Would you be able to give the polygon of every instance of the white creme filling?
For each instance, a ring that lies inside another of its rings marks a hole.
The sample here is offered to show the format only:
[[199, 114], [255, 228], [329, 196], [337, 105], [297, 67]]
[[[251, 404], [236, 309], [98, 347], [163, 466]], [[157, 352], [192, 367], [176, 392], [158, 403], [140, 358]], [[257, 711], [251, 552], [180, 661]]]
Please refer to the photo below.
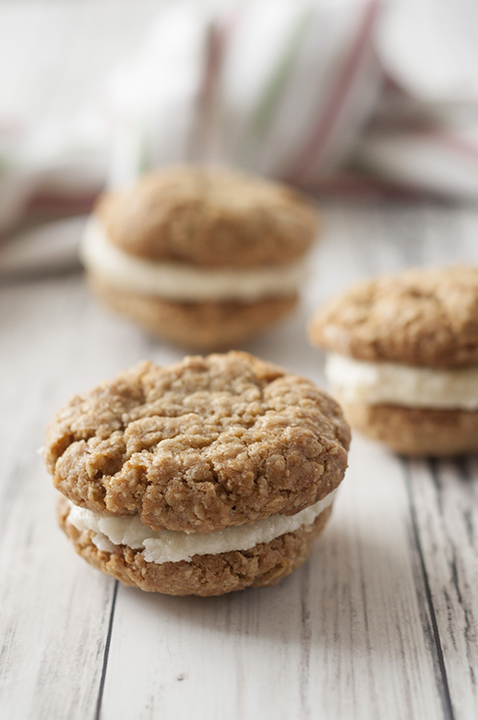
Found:
[[148, 261], [129, 254], [116, 247], [109, 241], [106, 233], [97, 220], [91, 218], [86, 227], [80, 249], [80, 256], [85, 266], [101, 275], [106, 281], [122, 290], [141, 294], [154, 295], [173, 301], [220, 301], [235, 300], [247, 302], [253, 302], [266, 297], [281, 297], [293, 294], [302, 283], [307, 274], [305, 260], [285, 266], [280, 265], [254, 269], [241, 270], [223, 269], [199, 269], [191, 265], [177, 263]]
[[277, 514], [254, 523], [229, 527], [223, 530], [206, 534], [188, 534], [184, 532], [168, 530], [156, 531], [143, 524], [137, 515], [126, 517], [112, 517], [90, 511], [72, 504], [67, 520], [80, 531], [89, 530], [95, 533], [93, 541], [99, 550], [110, 552], [118, 545], [126, 545], [133, 549], [142, 549], [145, 561], [160, 564], [167, 562], [190, 561], [193, 555], [217, 554], [237, 550], [247, 550], [259, 543], [266, 543], [283, 534], [311, 525], [320, 513], [332, 504], [336, 489], [323, 499], [292, 516]]
[[331, 354], [326, 358], [325, 373], [333, 393], [344, 402], [357, 402], [371, 405], [382, 404], [393, 404], [411, 407], [422, 407], [448, 409], [459, 409], [471, 411], [478, 409], [478, 366], [443, 370], [424, 367], [415, 367], [394, 363], [361, 361], [337, 354]]

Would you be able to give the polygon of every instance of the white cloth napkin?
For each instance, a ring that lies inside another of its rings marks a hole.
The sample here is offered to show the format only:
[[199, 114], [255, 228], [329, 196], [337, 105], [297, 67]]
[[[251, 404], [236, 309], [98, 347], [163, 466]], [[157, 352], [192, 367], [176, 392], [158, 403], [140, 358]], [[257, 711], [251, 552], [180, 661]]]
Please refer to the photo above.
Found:
[[381, 80], [372, 47], [372, 32], [379, 4], [376, 0], [337, 0], [333, 1], [287, 0], [234, 1], [218, 12], [210, 13], [199, 4], [181, 0], [164, 10], [151, 30], [138, 57], [116, 77], [110, 93], [110, 100], [116, 119], [110, 185], [121, 186], [134, 181], [141, 172], [172, 162], [195, 161], [223, 163], [241, 167], [274, 178], [305, 186], [343, 165], [376, 103]]
[[384, 6], [377, 28], [375, 47], [382, 71], [388, 82], [384, 87], [371, 123], [356, 145], [355, 158], [361, 166], [376, 175], [412, 188], [418, 188], [448, 196], [476, 201], [478, 197], [478, 3], [462, 0], [396, 0]]
[[105, 82], [103, 93], [70, 124], [42, 125], [12, 140], [0, 121], [0, 231], [10, 228], [20, 218], [31, 196], [45, 188], [60, 201], [65, 196], [92, 197], [101, 186], [119, 187], [131, 184], [141, 173], [166, 164], [180, 162], [212, 162], [237, 166], [316, 192], [326, 187], [341, 187], [336, 178], [353, 166], [355, 186], [373, 180], [460, 198], [478, 200], [478, 5], [464, 0], [356, 0], [230, 0], [213, 3], [197, 0], [178, 0], [161, 4], [138, 52], [125, 60]]

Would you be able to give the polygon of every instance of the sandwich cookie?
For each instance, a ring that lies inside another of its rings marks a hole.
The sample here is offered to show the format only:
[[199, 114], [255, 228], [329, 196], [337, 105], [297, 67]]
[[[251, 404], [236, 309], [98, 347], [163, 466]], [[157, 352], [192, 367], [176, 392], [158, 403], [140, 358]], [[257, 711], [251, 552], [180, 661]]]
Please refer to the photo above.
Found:
[[135, 187], [121, 192], [106, 193], [100, 200], [87, 226], [81, 249], [81, 255], [91, 286], [101, 300], [114, 311], [126, 316], [154, 334], [178, 344], [200, 350], [227, 349], [262, 330], [291, 311], [297, 303], [299, 290], [306, 276], [305, 255], [317, 235], [318, 213], [304, 198], [287, 187], [230, 170], [195, 166], [178, 166], [144, 176]]
[[382, 441], [395, 451], [412, 455], [450, 456], [478, 451], [478, 267], [462, 267], [414, 269], [392, 276], [384, 276], [358, 284], [328, 303], [313, 316], [308, 330], [311, 343], [330, 352], [326, 362], [326, 371], [332, 394], [339, 400], [352, 427], [375, 439]]
[[239, 351], [202, 357], [195, 355], [164, 369], [146, 361], [67, 403], [48, 426], [44, 458], [59, 494], [59, 523], [77, 551], [91, 564], [128, 585], [174, 595], [219, 595], [251, 586], [273, 585], [308, 559], [314, 539], [321, 533], [331, 512], [335, 492], [345, 473], [350, 434], [338, 404], [311, 382]]

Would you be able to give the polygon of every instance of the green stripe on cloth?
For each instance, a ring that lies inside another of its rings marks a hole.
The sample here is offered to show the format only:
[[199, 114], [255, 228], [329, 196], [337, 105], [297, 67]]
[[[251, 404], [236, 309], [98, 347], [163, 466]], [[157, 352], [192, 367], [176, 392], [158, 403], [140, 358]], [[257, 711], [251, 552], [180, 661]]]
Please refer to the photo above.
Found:
[[298, 17], [286, 42], [282, 53], [268, 80], [265, 85], [246, 131], [244, 143], [239, 153], [238, 164], [244, 167], [250, 167], [256, 151], [265, 135], [286, 83], [289, 77], [311, 15], [310, 3], [306, 6]]

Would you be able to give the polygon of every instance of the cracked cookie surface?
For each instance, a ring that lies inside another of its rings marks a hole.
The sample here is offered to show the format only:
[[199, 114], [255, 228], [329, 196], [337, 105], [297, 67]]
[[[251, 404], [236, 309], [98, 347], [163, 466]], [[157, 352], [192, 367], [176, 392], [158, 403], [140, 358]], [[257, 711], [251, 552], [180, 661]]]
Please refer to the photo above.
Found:
[[206, 533], [262, 519], [277, 513], [292, 515], [323, 498], [341, 482], [346, 466], [350, 433], [337, 403], [311, 382], [244, 353], [234, 351], [223, 355], [187, 357], [183, 361], [164, 368], [145, 362], [69, 402], [48, 426], [45, 458], [56, 487], [75, 504], [97, 512], [115, 515], [139, 514], [142, 522], [155, 530], [167, 529]]
[[438, 368], [459, 367], [478, 363], [478, 268], [469, 266], [444, 268], [413, 269], [397, 275], [383, 276], [355, 285], [338, 297], [325, 304], [312, 318], [309, 328], [309, 336], [312, 343], [325, 349], [352, 356], [361, 360], [398, 362], [416, 366], [426, 366]]

